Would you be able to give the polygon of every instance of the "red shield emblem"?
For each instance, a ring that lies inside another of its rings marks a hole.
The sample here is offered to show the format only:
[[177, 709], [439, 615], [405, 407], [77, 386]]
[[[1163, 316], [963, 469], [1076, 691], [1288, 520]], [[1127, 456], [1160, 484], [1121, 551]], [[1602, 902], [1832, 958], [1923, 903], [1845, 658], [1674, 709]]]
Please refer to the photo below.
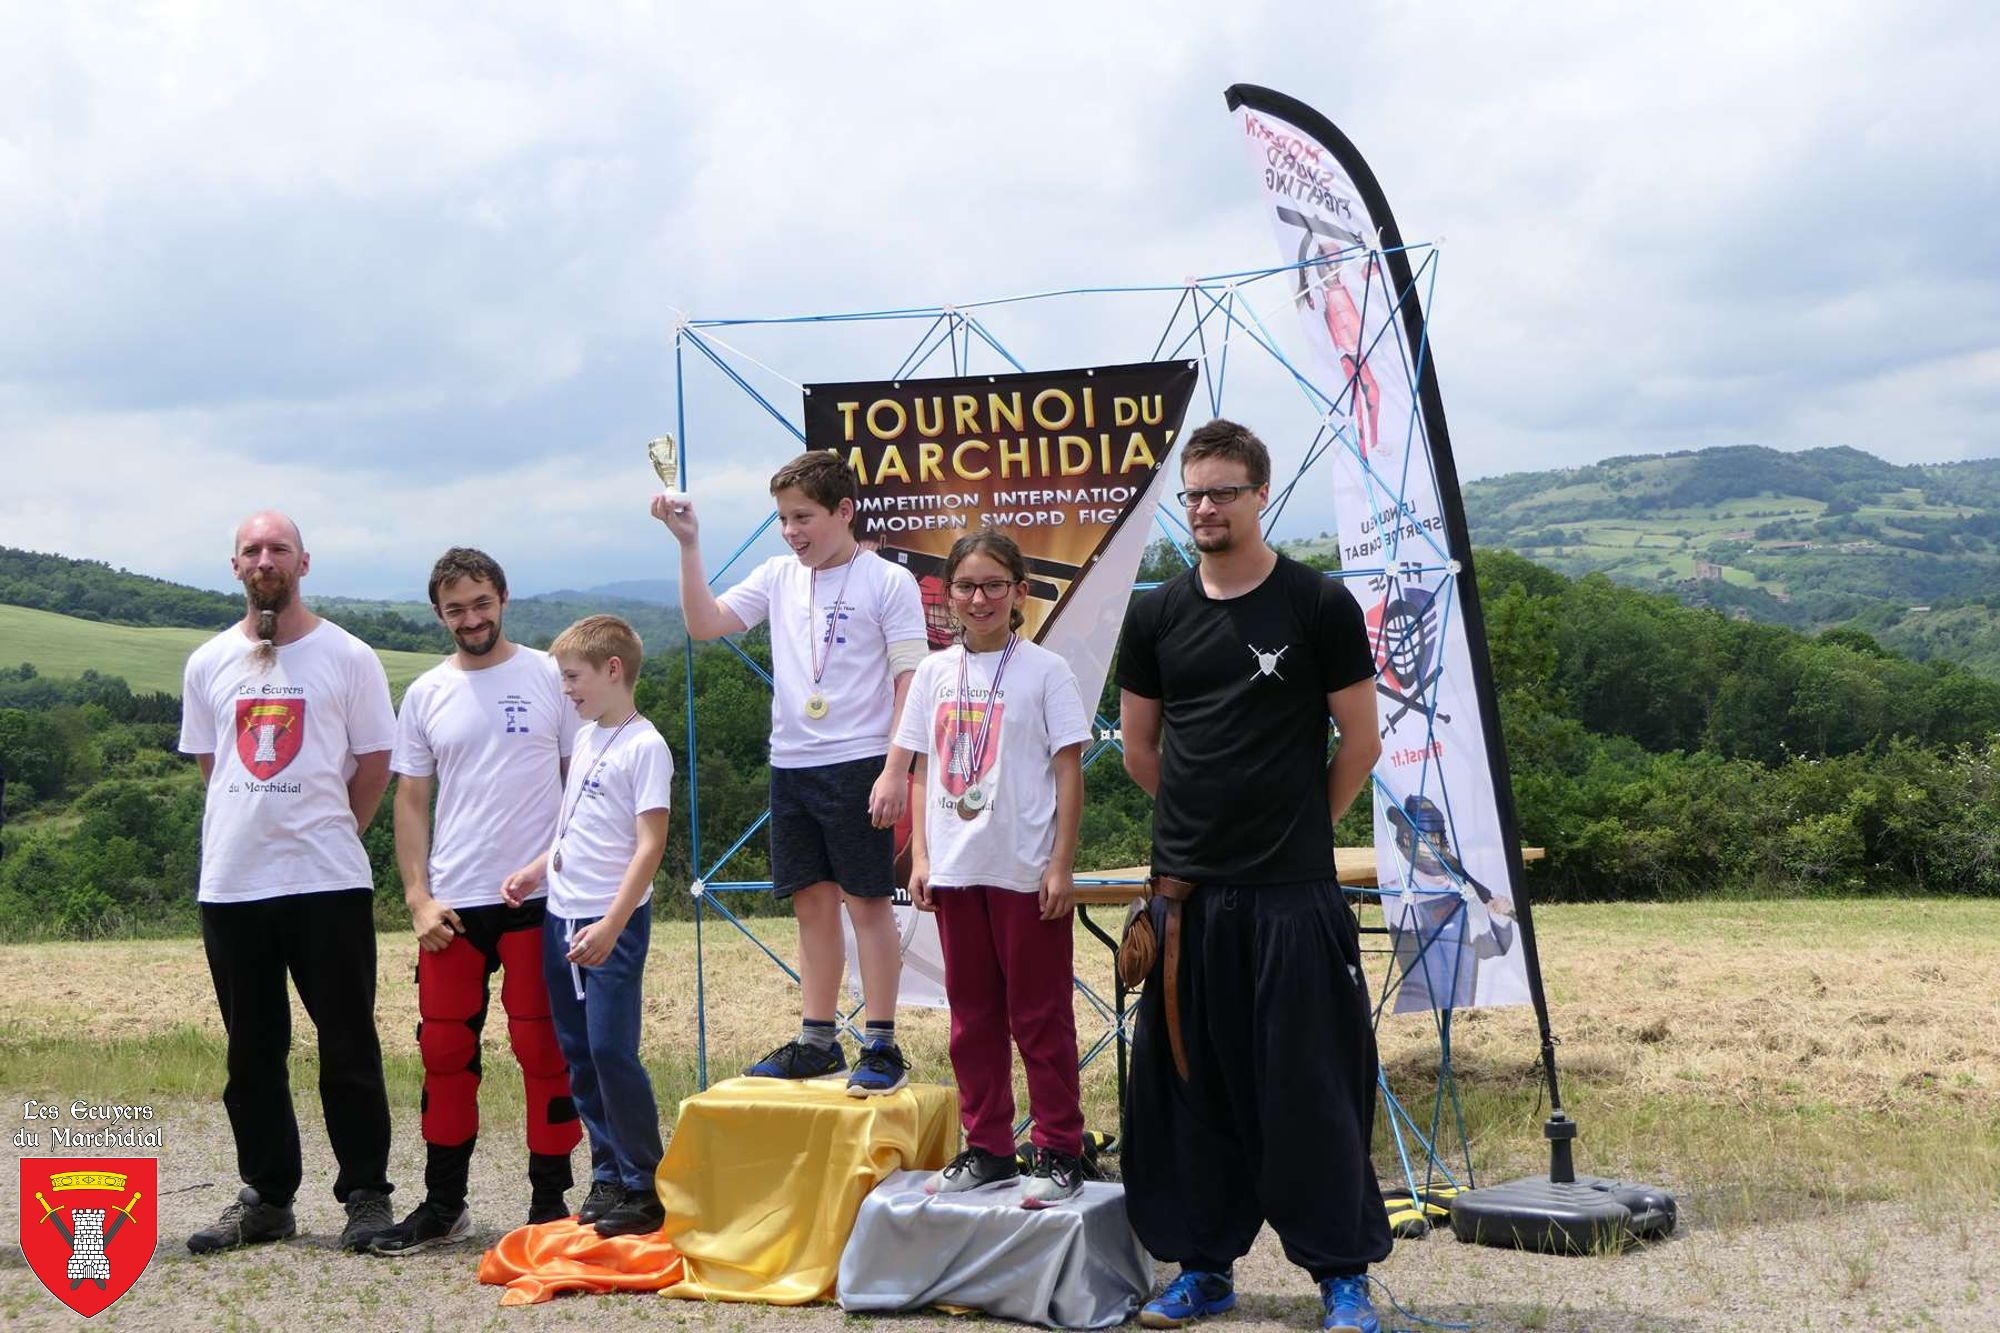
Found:
[[298, 753], [304, 740], [305, 702], [303, 698], [269, 699], [245, 698], [236, 701], [236, 749], [245, 767], [255, 779], [269, 780], [284, 769]]
[[988, 730], [979, 765], [980, 774], [990, 785], [997, 771], [1001, 733], [1004, 723], [1005, 704], [969, 700], [962, 709], [954, 702], [939, 702], [934, 716], [933, 763], [942, 763], [941, 786], [952, 797], [962, 796], [972, 781], [972, 762], [982, 728]]
[[30, 1268], [56, 1298], [81, 1316], [94, 1316], [124, 1295], [151, 1261], [157, 1241], [157, 1161], [151, 1158], [25, 1159], [20, 1160], [20, 1243]]

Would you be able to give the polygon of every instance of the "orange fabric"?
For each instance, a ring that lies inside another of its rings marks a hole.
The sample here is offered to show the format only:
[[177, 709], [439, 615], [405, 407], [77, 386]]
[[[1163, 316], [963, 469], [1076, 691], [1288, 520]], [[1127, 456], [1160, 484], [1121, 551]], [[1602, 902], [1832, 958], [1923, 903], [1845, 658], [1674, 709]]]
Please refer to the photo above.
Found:
[[513, 1306], [542, 1303], [566, 1291], [654, 1291], [682, 1281], [685, 1265], [678, 1251], [659, 1234], [605, 1239], [573, 1219], [520, 1228], [507, 1234], [482, 1256], [478, 1275], [481, 1283], [507, 1286], [500, 1305]]

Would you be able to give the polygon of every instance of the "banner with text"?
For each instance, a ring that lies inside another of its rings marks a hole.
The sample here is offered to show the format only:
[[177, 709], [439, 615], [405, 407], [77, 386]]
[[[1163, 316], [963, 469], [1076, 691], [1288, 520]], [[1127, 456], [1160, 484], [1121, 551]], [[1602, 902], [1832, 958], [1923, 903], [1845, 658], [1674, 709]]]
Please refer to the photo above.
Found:
[[1404, 973], [1396, 1010], [1528, 1003], [1532, 946], [1522, 893], [1518, 841], [1458, 485], [1411, 267], [1379, 186], [1351, 143], [1311, 108], [1265, 89], [1239, 85], [1227, 93], [1285, 264], [1299, 265], [1290, 279], [1311, 359], [1301, 369], [1330, 406], [1336, 520], [1346, 584], [1363, 606], [1375, 650], [1383, 752], [1373, 776], [1375, 843], [1385, 913]]
[[[1127, 601], [1148, 540], [1158, 499], [1157, 480], [1197, 384], [1199, 362], [1177, 361], [1015, 374], [808, 385], [804, 390], [807, 447], [834, 451], [849, 462], [861, 482], [855, 528], [862, 543], [910, 569], [920, 586], [933, 651], [954, 641], [942, 571], [945, 557], [958, 538], [991, 526], [1016, 539], [1028, 563], [1030, 591], [1022, 634], [1070, 662], [1087, 708], [1094, 709], [1109, 672]], [[898, 1002], [943, 1006], [942, 961], [933, 918], [915, 912], [899, 889], [897, 903], [906, 964]], [[906, 870], [907, 828], [898, 830], [898, 879]], [[860, 994], [850, 927], [849, 981]]]

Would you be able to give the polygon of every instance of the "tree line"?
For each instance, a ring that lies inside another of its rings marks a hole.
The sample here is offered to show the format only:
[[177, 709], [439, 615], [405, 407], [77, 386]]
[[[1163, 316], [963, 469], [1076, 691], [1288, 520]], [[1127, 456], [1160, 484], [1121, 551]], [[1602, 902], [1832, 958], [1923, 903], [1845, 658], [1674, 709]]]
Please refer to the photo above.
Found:
[[[1527, 889], [1538, 901], [1871, 892], [1994, 894], [2000, 887], [2000, 687], [1946, 662], [1914, 663], [1852, 629], [1814, 636], [1741, 621], [1592, 576], [1572, 580], [1503, 551], [1480, 551], [1476, 562], [1522, 838], [1549, 851], [1529, 872]], [[0, 839], [0, 932], [10, 936], [75, 936], [193, 930], [202, 795], [193, 763], [175, 753], [180, 701], [97, 676], [55, 681], [28, 668], [0, 669], [0, 763], [7, 781]], [[673, 829], [657, 902], [663, 915], [687, 915], [693, 878], [753, 882], [769, 875], [761, 833], [717, 865], [765, 808], [769, 694], [742, 657], [769, 669], [768, 642], [760, 629], [739, 644], [677, 645], [648, 659], [637, 701], [673, 745], [679, 768]], [[1107, 748], [1087, 772], [1080, 867], [1142, 865], [1150, 847], [1150, 803]], [[387, 802], [365, 837], [384, 925], [403, 922]], [[1366, 798], [1337, 831], [1346, 844], [1370, 840]], [[1159, 579], [1182, 567], [1168, 547], [1155, 545], [1141, 579]], [[688, 670], [694, 671], [699, 746], [687, 752]], [[727, 900], [737, 913], [771, 910], [765, 895], [741, 894]], [[1116, 686], [1108, 682], [1097, 712], [1115, 723]], [[699, 830], [699, 866], [687, 823], [693, 810]]]

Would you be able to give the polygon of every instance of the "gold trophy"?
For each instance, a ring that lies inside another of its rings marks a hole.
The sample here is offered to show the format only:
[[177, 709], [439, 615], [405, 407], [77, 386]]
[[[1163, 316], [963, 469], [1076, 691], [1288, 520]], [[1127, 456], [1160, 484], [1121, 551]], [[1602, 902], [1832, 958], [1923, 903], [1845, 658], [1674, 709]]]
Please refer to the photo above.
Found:
[[671, 433], [649, 441], [647, 448], [649, 461], [660, 479], [666, 492], [670, 494], [678, 494], [678, 464], [679, 446]]

